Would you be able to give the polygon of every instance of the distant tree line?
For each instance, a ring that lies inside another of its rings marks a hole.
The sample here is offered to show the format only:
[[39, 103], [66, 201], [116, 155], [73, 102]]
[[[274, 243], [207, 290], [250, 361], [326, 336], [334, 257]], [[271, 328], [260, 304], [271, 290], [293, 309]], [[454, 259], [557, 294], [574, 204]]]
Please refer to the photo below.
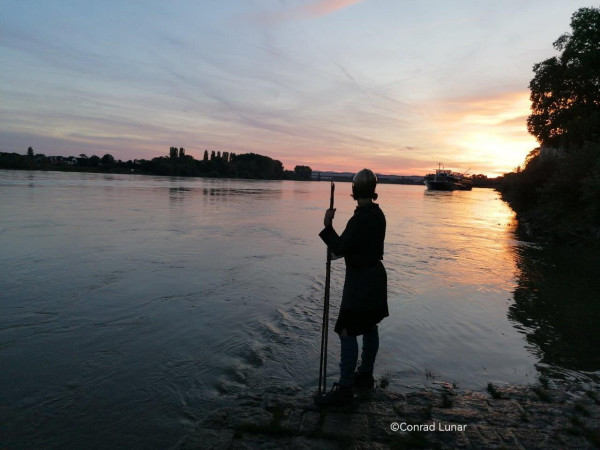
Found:
[[518, 218], [536, 233], [543, 234], [554, 240], [576, 240], [600, 242], [600, 9], [595, 7], [578, 9], [571, 17], [571, 33], [561, 35], [553, 46], [562, 53], [533, 66], [534, 76], [530, 83], [532, 110], [527, 122], [529, 132], [536, 138], [540, 146], [529, 153], [523, 165], [511, 173], [504, 175], [500, 189], [503, 196], [517, 213]]
[[500, 184], [500, 177], [490, 178], [483, 174], [475, 174], [468, 177], [471, 179], [473, 187], [486, 188], [497, 188]]
[[141, 159], [124, 161], [118, 160], [108, 153], [101, 157], [94, 155], [89, 157], [83, 153], [77, 157], [47, 156], [43, 154], [36, 154], [31, 146], [24, 155], [13, 153], [0, 153], [0, 168], [7, 169], [36, 170], [56, 170], [151, 174], [158, 175], [200, 177], [219, 177], [279, 180], [283, 179], [302, 180], [311, 180], [312, 170], [309, 166], [296, 166], [293, 171], [285, 170], [281, 162], [272, 158], [254, 153], [238, 154], [227, 152], [205, 150], [202, 160], [196, 160], [192, 155], [187, 155], [184, 148], [171, 147], [167, 156], [154, 158], [150, 160]]
[[219, 177], [259, 179], [278, 179], [293, 178], [293, 172], [284, 170], [282, 163], [269, 157], [252, 153], [238, 155], [234, 153], [204, 150], [204, 157], [200, 161], [185, 153], [185, 148], [170, 147], [169, 157], [158, 157], [151, 160], [142, 160], [138, 161], [140, 171], [159, 175]]

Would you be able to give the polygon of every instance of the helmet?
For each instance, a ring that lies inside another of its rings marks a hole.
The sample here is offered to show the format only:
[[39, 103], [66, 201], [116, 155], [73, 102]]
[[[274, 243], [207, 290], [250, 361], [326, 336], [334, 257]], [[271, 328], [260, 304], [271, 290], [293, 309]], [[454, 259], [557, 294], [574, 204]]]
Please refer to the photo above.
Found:
[[352, 186], [352, 197], [356, 200], [359, 198], [368, 198], [377, 199], [377, 194], [375, 193], [375, 189], [377, 182], [377, 177], [371, 170], [367, 169], [363, 169], [356, 173], [353, 179]]

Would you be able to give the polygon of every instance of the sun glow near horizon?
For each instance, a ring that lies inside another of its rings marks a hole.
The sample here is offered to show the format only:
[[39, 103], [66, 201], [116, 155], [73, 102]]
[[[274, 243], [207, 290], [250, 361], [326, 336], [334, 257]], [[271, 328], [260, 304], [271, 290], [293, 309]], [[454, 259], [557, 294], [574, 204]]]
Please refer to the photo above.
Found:
[[522, 164], [527, 154], [538, 145], [536, 139], [527, 132], [527, 117], [530, 113], [529, 91], [521, 91], [502, 95], [489, 99], [487, 105], [480, 102], [475, 102], [473, 111], [465, 115], [461, 121], [466, 131], [459, 143], [459, 147], [465, 149], [466, 155], [474, 162], [480, 162], [483, 169], [481, 173], [491, 176], [497, 176], [510, 171]]
[[509, 172], [522, 163], [529, 152], [538, 145], [535, 139], [527, 131], [527, 117], [530, 113], [529, 91], [519, 91], [472, 98], [454, 99], [438, 104], [440, 113], [435, 120], [435, 125], [439, 130], [440, 146], [447, 155], [452, 147], [456, 153], [451, 160], [445, 161], [446, 167], [457, 166], [471, 168], [471, 173], [480, 173], [493, 177]]
[[402, 131], [402, 139], [417, 143], [413, 146], [399, 145], [372, 150], [363, 150], [358, 146], [332, 152], [319, 152], [306, 164], [319, 170], [345, 171], [352, 172], [368, 166], [378, 173], [400, 175], [424, 175], [435, 169], [439, 163], [453, 170], [495, 177], [511, 171], [522, 164], [527, 154], [539, 144], [527, 131], [526, 121], [530, 111], [529, 91], [519, 91], [478, 97], [448, 99], [414, 107], [432, 112], [427, 123], [409, 125]]

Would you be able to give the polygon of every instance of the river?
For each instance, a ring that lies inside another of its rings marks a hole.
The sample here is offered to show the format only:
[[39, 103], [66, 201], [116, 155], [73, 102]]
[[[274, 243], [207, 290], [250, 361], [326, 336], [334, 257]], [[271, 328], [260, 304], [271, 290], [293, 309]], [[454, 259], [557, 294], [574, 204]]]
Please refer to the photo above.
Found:
[[[311, 393], [317, 385], [326, 250], [318, 235], [329, 199], [329, 183], [157, 177], [150, 176], [48, 172], [0, 171], [0, 434], [7, 447], [73, 448], [166, 447], [173, 445], [205, 412], [267, 389]], [[598, 347], [597, 262], [582, 262], [577, 254], [559, 257], [534, 244], [518, 239], [513, 213], [492, 189], [431, 193], [422, 186], [379, 185], [379, 202], [388, 220], [384, 263], [388, 272], [390, 316], [380, 324], [381, 343], [374, 376], [388, 379], [393, 390], [405, 391], [446, 381], [465, 389], [484, 390], [489, 381], [499, 385], [536, 383], [541, 376], [556, 384], [564, 380], [591, 384], [599, 375]], [[337, 183], [335, 227], [341, 232], [354, 209], [349, 183]], [[344, 270], [343, 259], [332, 262], [331, 331], [340, 301]], [[336, 380], [339, 343], [333, 331], [329, 337], [329, 385]], [[564, 301], [575, 292], [576, 305]]]

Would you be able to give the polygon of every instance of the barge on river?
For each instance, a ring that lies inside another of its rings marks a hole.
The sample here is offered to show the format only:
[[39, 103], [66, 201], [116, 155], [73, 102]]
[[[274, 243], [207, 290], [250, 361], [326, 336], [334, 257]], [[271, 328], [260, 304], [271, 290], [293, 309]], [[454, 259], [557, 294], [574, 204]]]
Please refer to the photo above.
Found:
[[428, 190], [452, 191], [457, 190], [472, 190], [472, 182], [470, 178], [463, 176], [466, 172], [462, 174], [443, 168], [440, 162], [438, 167], [435, 171], [435, 173], [427, 174], [423, 180]]

